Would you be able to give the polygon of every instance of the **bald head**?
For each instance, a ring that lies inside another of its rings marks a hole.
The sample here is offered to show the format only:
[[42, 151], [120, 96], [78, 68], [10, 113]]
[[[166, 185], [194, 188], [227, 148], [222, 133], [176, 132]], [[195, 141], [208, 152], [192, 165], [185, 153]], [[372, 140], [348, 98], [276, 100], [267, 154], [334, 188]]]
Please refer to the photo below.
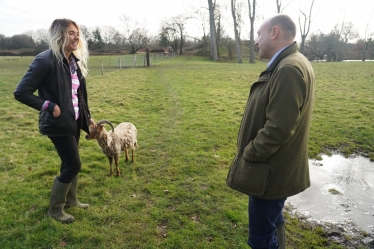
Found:
[[257, 33], [258, 37], [254, 43], [259, 47], [259, 59], [271, 59], [273, 55], [282, 49], [294, 43], [294, 39], [296, 34], [296, 26], [290, 17], [286, 15], [280, 14], [266, 20], [263, 23], [260, 27]]
[[284, 40], [293, 41], [296, 35], [296, 26], [292, 19], [287, 15], [281, 14], [279, 14], [269, 19], [269, 27], [268, 25], [269, 30], [275, 26], [279, 26], [282, 31]]

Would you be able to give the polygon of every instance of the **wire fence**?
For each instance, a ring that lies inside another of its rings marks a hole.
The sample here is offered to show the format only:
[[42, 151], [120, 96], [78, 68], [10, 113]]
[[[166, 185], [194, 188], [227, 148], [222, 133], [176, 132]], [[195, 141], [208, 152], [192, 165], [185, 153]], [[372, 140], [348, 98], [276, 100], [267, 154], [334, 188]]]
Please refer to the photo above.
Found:
[[[126, 55], [118, 56], [114, 55], [100, 56], [90, 56], [89, 67], [89, 75], [93, 76], [107, 73], [118, 70], [129, 68], [145, 67], [148, 66], [146, 55], [144, 52], [144, 54]], [[173, 52], [174, 53], [149, 53], [149, 67], [163, 61], [168, 60], [175, 57], [178, 54]]]
[[[114, 61], [114, 65], [117, 67], [121, 68], [132, 67], [143, 67], [147, 66], [146, 54], [139, 54], [137, 55], [129, 55], [117, 57], [115, 57]], [[176, 53], [167, 54], [165, 53], [155, 54], [151, 53], [150, 55], [149, 53], [150, 66], [161, 61], [169, 59], [175, 57]]]
[[[87, 77], [90, 78], [99, 75], [103, 75], [115, 71], [128, 68], [142, 68], [147, 67], [146, 54], [126, 55], [121, 56], [115, 55], [89, 55], [88, 68], [89, 72]], [[9, 72], [14, 72], [19, 70], [26, 71], [29, 67], [30, 63], [34, 60], [35, 56], [0, 56], [0, 73], [6, 70]], [[177, 53], [149, 53], [150, 66], [151, 66], [163, 61], [169, 60], [177, 56]]]

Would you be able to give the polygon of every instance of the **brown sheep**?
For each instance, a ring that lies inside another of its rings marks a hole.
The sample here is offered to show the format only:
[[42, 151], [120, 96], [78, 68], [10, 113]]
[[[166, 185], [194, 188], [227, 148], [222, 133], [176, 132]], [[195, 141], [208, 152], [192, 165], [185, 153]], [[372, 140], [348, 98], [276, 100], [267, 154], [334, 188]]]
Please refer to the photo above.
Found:
[[[137, 137], [137, 130], [135, 126], [131, 123], [127, 122], [120, 123], [115, 129], [112, 124], [112, 123], [106, 120], [101, 120], [95, 125], [97, 126], [90, 125], [89, 129], [90, 133], [85, 136], [86, 140], [96, 139], [99, 146], [100, 146], [101, 150], [107, 157], [109, 161], [110, 165], [110, 177], [113, 173], [112, 163], [114, 157], [115, 164], [116, 166], [117, 176], [121, 175], [118, 165], [121, 151], [125, 151], [126, 159], [126, 163], [129, 159], [128, 152], [128, 148], [131, 148], [132, 152], [132, 162], [134, 162], [134, 150], [138, 148]], [[109, 124], [113, 130], [108, 132], [104, 129], [104, 124]]]

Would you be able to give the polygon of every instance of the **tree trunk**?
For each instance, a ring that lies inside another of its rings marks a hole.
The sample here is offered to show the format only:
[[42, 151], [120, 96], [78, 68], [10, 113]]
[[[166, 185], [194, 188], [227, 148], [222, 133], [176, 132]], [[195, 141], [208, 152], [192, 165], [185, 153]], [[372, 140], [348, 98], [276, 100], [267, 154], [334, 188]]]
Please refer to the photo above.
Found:
[[365, 62], [366, 58], [366, 51], [363, 51], [362, 54], [362, 61]]
[[205, 33], [205, 32], [204, 30], [203, 43], [203, 55], [206, 56], [206, 52], [207, 42], [207, 37]]
[[211, 59], [215, 61], [218, 61], [218, 56], [216, 33], [215, 25], [214, 14], [215, 5], [213, 6], [212, 0], [208, 0], [209, 9], [210, 25], [210, 34], [211, 44], [210, 48], [211, 52]]
[[292, 2], [292, 0], [289, 1], [282, 9], [281, 5], [282, 7], [282, 0], [276, 0], [277, 9], [277, 13], [279, 14], [282, 13], [282, 12], [286, 7], [288, 4]]
[[[178, 54], [183, 54], [183, 36], [181, 32], [180, 39], [181, 39], [180, 44], [180, 53]], [[181, 31], [182, 33], [182, 30]]]
[[276, 0], [277, 10], [278, 15], [280, 12], [281, 14], [281, 4], [282, 4], [280, 0]]
[[302, 41], [300, 48], [300, 52], [303, 54], [304, 54], [305, 42], [306, 38], [308, 35], [310, 29], [311, 21], [311, 15], [314, 2], [314, 0], [312, 0], [311, 6], [309, 12], [309, 16], [308, 16], [299, 9], [301, 14], [304, 16], [304, 22], [302, 26], [301, 21], [300, 15], [299, 17], [299, 24]]
[[304, 54], [305, 46], [306, 35], [302, 35], [302, 38], [300, 48], [300, 53], [303, 54]]
[[220, 15], [219, 13], [218, 18], [216, 33], [216, 39], [217, 51], [217, 55], [219, 59], [220, 56], [219, 50], [218, 48], [221, 37], [221, 13]]
[[235, 0], [231, 0], [231, 8], [233, 20], [234, 26], [235, 37], [236, 45], [236, 49], [238, 62], [239, 64], [242, 63], [241, 51], [240, 42], [240, 38], [238, 32], [238, 27], [237, 23], [236, 12], [235, 8], [236, 2]]
[[365, 41], [365, 48], [362, 52], [362, 60], [363, 62], [366, 61], [366, 54], [369, 46], [369, 42]]
[[251, 27], [250, 34], [250, 60], [249, 62], [254, 64], [255, 62], [255, 49], [254, 32], [254, 28], [255, 12], [256, 0], [253, 0], [253, 2], [251, 5], [251, 0], [248, 0], [249, 14], [250, 23]]

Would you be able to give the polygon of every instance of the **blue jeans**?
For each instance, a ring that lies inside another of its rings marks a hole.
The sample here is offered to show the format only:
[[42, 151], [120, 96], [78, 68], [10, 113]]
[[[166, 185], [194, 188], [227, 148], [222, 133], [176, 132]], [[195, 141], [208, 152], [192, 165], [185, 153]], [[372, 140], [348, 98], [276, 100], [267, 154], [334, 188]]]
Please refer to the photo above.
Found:
[[284, 221], [284, 216], [283, 218], [282, 211], [286, 198], [277, 200], [270, 200], [262, 199], [250, 196], [249, 199], [248, 211], [249, 215], [249, 234], [248, 245], [253, 249], [278, 249], [278, 241], [275, 234], [276, 225]]

